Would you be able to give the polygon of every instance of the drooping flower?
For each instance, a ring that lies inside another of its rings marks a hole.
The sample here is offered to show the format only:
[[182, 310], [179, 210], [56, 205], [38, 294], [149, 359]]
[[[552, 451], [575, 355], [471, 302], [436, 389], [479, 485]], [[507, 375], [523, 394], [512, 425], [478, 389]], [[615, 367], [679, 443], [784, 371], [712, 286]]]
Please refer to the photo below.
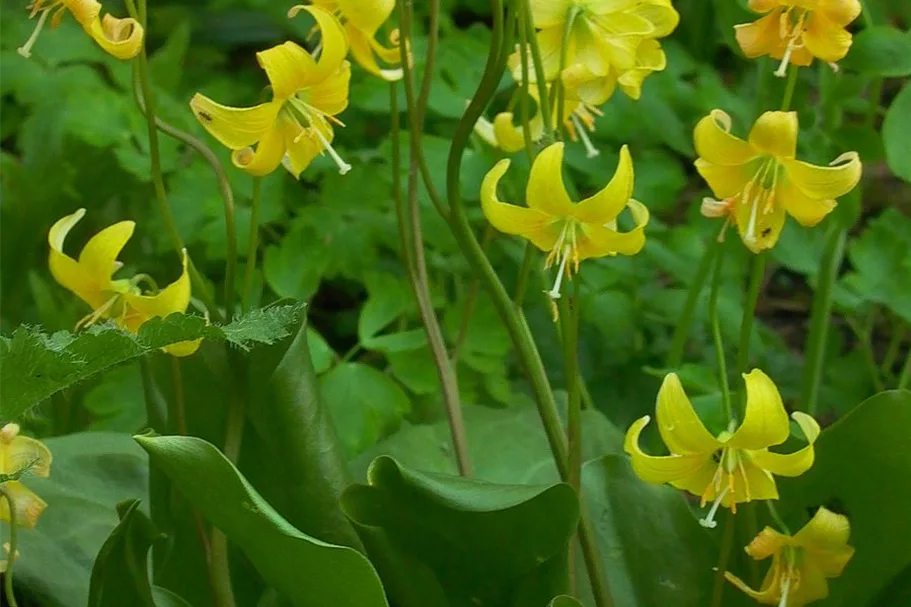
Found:
[[2, 546], [3, 550], [5, 554], [6, 558], [0, 558], [0, 575], [6, 572], [8, 568], [10, 561], [16, 561], [20, 556], [20, 551], [17, 549], [13, 555], [10, 555], [11, 546], [9, 542], [4, 542]]
[[120, 59], [129, 59], [134, 57], [141, 51], [143, 40], [143, 27], [133, 18], [116, 18], [107, 13], [101, 18], [101, 4], [96, 0], [32, 0], [27, 7], [30, 11], [30, 18], [38, 17], [38, 21], [32, 34], [23, 46], [18, 48], [18, 53], [26, 58], [30, 57], [31, 51], [50, 13], [54, 11], [51, 21], [51, 28], [58, 26], [65, 12], [69, 10], [87, 33], [106, 52]]
[[850, 525], [846, 517], [820, 507], [811, 520], [792, 537], [768, 527], [764, 528], [744, 550], [754, 559], [761, 560], [772, 557], [772, 564], [758, 591], [753, 589], [737, 577], [726, 571], [725, 578], [760, 603], [788, 607], [801, 607], [811, 602], [825, 598], [829, 595], [827, 578], [839, 577], [854, 553], [854, 548], [848, 545]]
[[789, 437], [789, 420], [776, 386], [766, 374], [757, 369], [743, 375], [746, 385], [746, 408], [744, 418], [738, 427], [734, 422], [717, 436], [713, 436], [700, 421], [676, 374], [666, 375], [657, 397], [656, 413], [659, 432], [671, 455], [666, 456], [651, 456], [642, 451], [639, 445], [640, 434], [650, 420], [650, 416], [644, 416], [632, 424], [626, 435], [624, 450], [630, 454], [633, 468], [642, 479], [654, 483], [666, 483], [701, 497], [703, 508], [708, 501], [714, 502], [707, 516], [699, 522], [708, 527], [715, 527], [714, 516], [720, 504], [736, 512], [736, 504], [753, 500], [778, 499], [778, 492], [773, 476], [799, 476], [812, 466], [814, 459], [813, 445], [820, 432], [817, 422], [806, 413], [794, 412], [791, 417], [799, 425], [809, 444], [791, 455], [772, 452], [767, 448], [783, 443]]
[[[553, 300], [559, 298], [563, 278], [578, 270], [579, 263], [585, 259], [617, 255], [633, 255], [640, 251], [645, 241], [644, 229], [649, 217], [648, 209], [641, 203], [631, 198], [634, 177], [633, 166], [627, 147], [621, 148], [618, 166], [610, 182], [598, 193], [576, 204], [571, 200], [562, 180], [562, 163], [564, 144], [559, 141], [542, 150], [533, 162], [526, 191], [526, 208], [499, 201], [496, 191], [498, 183], [509, 167], [510, 161], [506, 159], [500, 161], [486, 174], [481, 186], [482, 210], [493, 227], [502, 232], [521, 236], [548, 254], [546, 268], [557, 262], [559, 267], [555, 283], [548, 294]], [[618, 232], [616, 223], [617, 217], [626, 208], [630, 209], [636, 227], [629, 232]]]
[[593, 74], [584, 64], [580, 63], [567, 67], [563, 73], [563, 80], [567, 87], [575, 90], [580, 100], [591, 105], [600, 105], [607, 101], [618, 87], [631, 99], [638, 100], [641, 96], [641, 88], [646, 77], [655, 72], [663, 70], [666, 65], [666, 56], [659, 43], [656, 39], [646, 38], [638, 46], [635, 53], [633, 68], [622, 70], [612, 66], [606, 75]]
[[861, 12], [860, 0], [750, 0], [749, 6], [753, 11], [767, 14], [753, 23], [735, 25], [735, 32], [738, 43], [746, 56], [752, 58], [768, 55], [782, 61], [774, 74], [784, 76], [789, 63], [798, 66], [809, 66], [815, 57], [833, 65], [847, 54], [852, 42], [852, 35], [845, 29]]
[[788, 213], [803, 226], [814, 226], [834, 209], [837, 203], [835, 199], [851, 191], [859, 181], [863, 169], [857, 152], [844, 153], [825, 167], [813, 165], [796, 159], [798, 121], [796, 112], [766, 111], [754, 124], [746, 141], [730, 133], [731, 117], [717, 108], [698, 122], [694, 132], [694, 143], [698, 156], [694, 165], [720, 200], [730, 199], [728, 206], [744, 243], [754, 254], [775, 246]]
[[[137, 332], [142, 324], [154, 317], [165, 317], [175, 312], [184, 313], [189, 305], [191, 290], [186, 250], [183, 252], [182, 273], [176, 281], [152, 295], [144, 294], [139, 283], [152, 280], [142, 273], [131, 278], [114, 279], [113, 274], [124, 265], [116, 259], [134, 232], [135, 222], [123, 221], [106, 228], [96, 234], [86, 243], [77, 260], [68, 256], [63, 250], [65, 240], [69, 232], [85, 215], [85, 208], [79, 210], [58, 220], [50, 229], [48, 239], [50, 245], [49, 264], [50, 270], [56, 281], [75, 294], [92, 308], [92, 312], [81, 321], [77, 327], [87, 326], [102, 318], [111, 319], [119, 326], [133, 333]], [[163, 349], [174, 356], [191, 355], [199, 346], [199, 340], [176, 343]]]
[[390, 34], [391, 47], [385, 47], [376, 40], [376, 35], [380, 27], [390, 16], [395, 7], [395, 0], [311, 0], [312, 4], [337, 16], [341, 22], [346, 32], [352, 55], [356, 62], [369, 72], [388, 81], [396, 81], [402, 78], [404, 71], [400, 68], [382, 68], [377, 59], [391, 66], [401, 65], [401, 57], [398, 38], [398, 30], [393, 30]]
[[189, 103], [196, 117], [209, 133], [231, 150], [234, 165], [256, 176], [268, 175], [284, 162], [296, 179], [317, 155], [327, 152], [336, 163], [342, 175], [352, 168], [336, 152], [331, 144], [334, 135], [332, 123], [341, 124], [335, 117], [347, 107], [351, 66], [344, 58], [347, 52], [345, 33], [336, 18], [320, 8], [296, 6], [290, 12], [291, 17], [301, 10], [309, 12], [316, 20], [321, 31], [320, 58], [316, 62], [305, 49], [290, 41], [258, 53], [257, 60], [266, 73], [272, 88], [273, 100], [250, 108], [235, 108], [219, 104], [198, 92]]
[[[15, 509], [17, 526], [33, 528], [37, 523], [39, 517], [47, 505], [44, 501], [18, 479], [27, 474], [45, 478], [49, 476], [52, 457], [50, 450], [41, 442], [32, 438], [19, 435], [19, 425], [10, 422], [0, 429], [0, 474], [4, 491], [10, 496]], [[9, 504], [6, 499], [0, 499], [0, 520], [10, 522]]]

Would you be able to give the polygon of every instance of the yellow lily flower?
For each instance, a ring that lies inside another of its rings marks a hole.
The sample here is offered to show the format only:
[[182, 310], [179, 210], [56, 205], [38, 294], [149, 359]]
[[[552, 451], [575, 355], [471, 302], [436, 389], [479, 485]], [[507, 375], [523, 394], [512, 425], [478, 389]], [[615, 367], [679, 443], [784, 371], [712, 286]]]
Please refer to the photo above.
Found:
[[[189, 304], [191, 291], [186, 250], [183, 253], [181, 277], [154, 295], [144, 295], [138, 283], [150, 278], [142, 274], [129, 279], [113, 279], [113, 274], [124, 265], [116, 259], [132, 235], [135, 227], [133, 221], [122, 221], [104, 229], [91, 238], [83, 248], [77, 261], [63, 252], [64, 243], [69, 231], [85, 216], [85, 208], [79, 210], [58, 220], [50, 229], [48, 239], [50, 245], [49, 266], [54, 279], [89, 305], [94, 311], [77, 324], [77, 328], [91, 324], [100, 318], [109, 318], [119, 326], [133, 333], [137, 332], [140, 326], [154, 317], [165, 317], [174, 312], [185, 312]], [[175, 356], [188, 356], [199, 347], [200, 339], [170, 345], [163, 350]]]
[[282, 163], [297, 178], [317, 155], [327, 151], [336, 163], [342, 175], [352, 168], [336, 152], [331, 144], [333, 137], [332, 123], [343, 125], [334, 117], [347, 107], [351, 66], [344, 58], [347, 53], [345, 34], [337, 19], [323, 9], [297, 5], [288, 12], [292, 17], [302, 10], [309, 12], [316, 20], [321, 32], [321, 53], [318, 62], [304, 49], [290, 41], [258, 53], [257, 60], [266, 73], [272, 88], [273, 100], [250, 108], [235, 108], [219, 104], [198, 92], [189, 103], [198, 120], [210, 134], [231, 150], [234, 165], [256, 176], [268, 175]]
[[755, 254], [775, 246], [788, 213], [803, 226], [814, 226], [836, 207], [836, 199], [852, 190], [859, 181], [863, 169], [857, 152], [848, 152], [833, 160], [828, 167], [815, 166], [795, 159], [798, 128], [797, 112], [768, 111], [758, 118], [745, 141], [731, 134], [731, 117], [721, 110], [714, 110], [695, 126], [694, 143], [698, 156], [694, 166], [720, 200], [719, 207], [726, 206], [735, 221], [744, 244]]
[[390, 37], [391, 48], [385, 47], [376, 40], [376, 33], [382, 25], [390, 16], [395, 7], [395, 0], [310, 0], [313, 5], [333, 14], [340, 20], [346, 32], [352, 55], [357, 63], [371, 73], [388, 81], [396, 81], [404, 77], [402, 68], [389, 69], [380, 67], [377, 58], [389, 65], [399, 65], [401, 61], [397, 29], [391, 32]]
[[[501, 160], [486, 175], [481, 186], [482, 209], [490, 224], [501, 232], [523, 236], [539, 249], [548, 253], [545, 268], [559, 261], [559, 268], [554, 286], [547, 294], [553, 299], [559, 298], [564, 273], [568, 278], [582, 260], [619, 254], [632, 255], [640, 251], [645, 241], [644, 229], [649, 217], [648, 209], [641, 203], [631, 198], [634, 175], [632, 162], [626, 145], [621, 149], [618, 166], [610, 182], [598, 193], [578, 203], [572, 202], [565, 188], [562, 177], [563, 142], [558, 142], [547, 147], [536, 157], [532, 165], [526, 192], [527, 208], [502, 202], [497, 198], [496, 187], [511, 163], [508, 159]], [[635, 223], [635, 228], [627, 233], [617, 232], [616, 219], [624, 208], [629, 208]]]
[[601, 76], [592, 73], [584, 64], [578, 63], [565, 69], [562, 78], [567, 87], [575, 90], [580, 100], [589, 105], [599, 105], [604, 103], [611, 97], [618, 86], [622, 92], [632, 99], [637, 100], [641, 97], [641, 88], [645, 78], [655, 72], [663, 70], [666, 66], [666, 56], [659, 42], [653, 39], [644, 39], [636, 49], [634, 67], [622, 71], [612, 66], [607, 74]]
[[31, 51], [50, 13], [56, 9], [51, 19], [51, 28], [57, 28], [65, 12], [69, 10], [86, 32], [106, 52], [119, 59], [129, 59], [134, 57], [141, 51], [143, 40], [143, 27], [133, 18], [116, 18], [107, 13], [100, 19], [102, 5], [95, 0], [33, 0], [27, 7], [31, 12], [29, 18], [39, 17], [34, 31], [24, 45], [18, 48], [19, 54], [27, 58], [31, 56]]
[[751, 588], [739, 578], [726, 571], [725, 577], [740, 589], [759, 602], [784, 607], [801, 607], [811, 602], [827, 597], [829, 593], [826, 578], [839, 577], [854, 553], [854, 548], [848, 545], [850, 526], [848, 518], [820, 507], [811, 520], [792, 537], [781, 533], [769, 527], [765, 527], [744, 550], [754, 559], [761, 560], [772, 557], [772, 565], [758, 591]]
[[560, 70], [561, 56], [567, 29], [567, 22], [571, 21], [566, 48], [564, 68], [580, 63], [593, 77], [607, 76], [612, 69], [623, 71], [635, 68], [637, 48], [643, 40], [663, 37], [671, 33], [679, 21], [679, 15], [668, 0], [532, 0], [531, 7], [534, 25], [541, 30], [537, 33], [546, 79], [550, 81], [556, 78]]
[[[12, 480], [4, 480], [1, 486], [10, 497], [15, 508], [17, 526], [33, 528], [37, 523], [39, 517], [47, 505], [42, 499], [29, 489], [18, 479], [19, 475], [28, 474], [45, 478], [49, 476], [52, 456], [48, 448], [41, 442], [35, 439], [19, 435], [19, 425], [10, 422], [0, 429], [0, 475], [17, 477]], [[6, 499], [0, 499], [0, 520], [10, 522], [10, 506]]]
[[861, 7], [859, 0], [750, 0], [749, 6], [753, 11], [767, 14], [754, 22], [735, 26], [736, 38], [746, 57], [753, 58], [768, 55], [782, 61], [774, 74], [784, 77], [789, 63], [798, 66], [809, 66], [815, 57], [827, 62], [835, 68], [834, 63], [846, 55], [852, 43], [852, 35], [844, 28], [860, 15]]
[[714, 502], [708, 514], [700, 523], [707, 527], [715, 527], [714, 517], [720, 504], [736, 512], [736, 504], [753, 500], [778, 499], [778, 492], [773, 476], [799, 476], [812, 466], [814, 459], [813, 445], [820, 432], [817, 422], [806, 413], [794, 412], [791, 417], [800, 427], [810, 444], [793, 454], [770, 453], [769, 447], [783, 443], [789, 437], [789, 421], [777, 388], [767, 375], [758, 369], [743, 375], [746, 385], [746, 413], [739, 427], [733, 423], [716, 437], [707, 430], [699, 419], [676, 374], [666, 375], [657, 397], [656, 413], [659, 432], [670, 452], [669, 456], [651, 456], [642, 451], [639, 445], [640, 434], [650, 420], [650, 416], [644, 416], [632, 424], [626, 435], [624, 449], [630, 455], [633, 468], [643, 480], [653, 483], [666, 483], [701, 497], [701, 506], [710, 501]]

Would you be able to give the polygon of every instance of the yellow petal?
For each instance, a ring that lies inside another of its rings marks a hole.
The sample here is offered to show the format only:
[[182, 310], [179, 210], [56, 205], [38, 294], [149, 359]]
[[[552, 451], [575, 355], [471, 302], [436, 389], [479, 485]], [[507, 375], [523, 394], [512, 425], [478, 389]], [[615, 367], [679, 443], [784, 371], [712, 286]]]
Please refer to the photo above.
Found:
[[588, 104], [596, 106], [603, 104], [612, 96], [617, 84], [617, 72], [613, 69], [606, 75], [595, 75], [584, 65], [577, 63], [565, 69], [562, 74], [562, 80], [566, 89], [572, 90], [579, 99]]
[[834, 199], [820, 199], [809, 197], [788, 180], [784, 179], [779, 185], [777, 196], [779, 202], [788, 213], [803, 226], [811, 227], [816, 225], [838, 205]]
[[52, 461], [52, 455], [50, 451], [41, 441], [22, 435], [16, 435], [8, 442], [4, 441], [0, 442], [0, 473], [7, 474], [14, 474], [22, 471], [27, 468], [27, 474], [42, 477], [48, 477], [50, 473], [50, 468]]
[[122, 294], [128, 310], [125, 320], [128, 329], [135, 332], [145, 322], [154, 317], [165, 317], [175, 312], [184, 313], [190, 302], [191, 286], [188, 270], [188, 257], [185, 249], [182, 256], [182, 272], [179, 278], [156, 294], [151, 296], [139, 295], [127, 292]]
[[97, 19], [87, 24], [83, 24], [84, 29], [96, 42], [100, 47], [113, 56], [120, 59], [130, 59], [138, 55], [142, 48], [143, 40], [143, 28], [137, 21], [131, 18], [118, 19], [106, 14], [101, 21]]
[[[323, 144], [315, 134], [315, 127], [308, 129], [302, 134], [298, 125], [288, 121], [283, 124], [284, 141], [287, 148], [287, 161], [284, 165], [295, 178], [299, 179], [302, 172], [306, 169], [316, 156], [323, 152]], [[334, 137], [333, 129], [327, 129], [321, 132], [327, 143], [331, 143]]]
[[219, 104], [198, 92], [189, 102], [194, 114], [206, 130], [221, 143], [232, 150], [240, 150], [250, 146], [257, 142], [273, 127], [281, 105], [273, 101], [248, 108], [236, 108]]
[[700, 455], [685, 455], [651, 456], [643, 452], [639, 446], [639, 438], [644, 427], [648, 424], [650, 417], [644, 416], [632, 424], [625, 435], [624, 450], [630, 455], [633, 468], [637, 475], [645, 481], [658, 484], [674, 481], [691, 475], [698, 470], [708, 461], [710, 462], [710, 454]]
[[[564, 32], [562, 27], [544, 28], [536, 34], [545, 78], [548, 82], [552, 81], [557, 77], [561, 63], [560, 59], [563, 45]], [[571, 65], [582, 61], [575, 56], [577, 45], [575, 38], [571, 37], [566, 55], [567, 59], [566, 64]], [[530, 84], [537, 81], [533, 68], [533, 64], [529, 61], [529, 76]], [[596, 73], [602, 74], [606, 72], [602, 70]]]
[[[734, 204], [734, 213], [739, 234], [745, 246], [755, 254], [771, 248], [776, 244], [785, 223], [786, 215], [784, 206], [773, 200], [769, 206], [762, 200], [748, 200], [738, 199]], [[752, 231], [749, 229], [752, 222]]]
[[276, 122], [274, 127], [265, 133], [255, 149], [247, 148], [232, 152], [232, 161], [234, 165], [255, 176], [265, 176], [274, 171], [281, 163], [286, 151], [285, 140], [282, 128], [288, 128], [289, 123], [294, 124], [288, 117], [280, 117]]
[[[19, 481], [8, 481], [3, 484], [4, 490], [12, 500], [15, 508], [17, 525], [26, 528], [34, 528], [41, 514], [48, 504]], [[7, 500], [0, 498], [0, 520], [10, 522], [10, 512]]]
[[285, 99], [318, 81], [317, 64], [308, 51], [291, 41], [286, 42], [256, 53], [256, 58], [261, 67], [265, 70], [275, 98]]
[[582, 222], [596, 224], [601, 226], [615, 219], [627, 205], [632, 194], [634, 179], [634, 168], [627, 145], [623, 145], [620, 151], [618, 163], [612, 178], [604, 188], [594, 195], [582, 201], [570, 209], [572, 216]]
[[680, 18], [679, 14], [673, 7], [670, 0], [644, 0], [636, 7], [635, 12], [649, 21], [652, 25], [654, 29], [649, 35], [650, 37], [659, 38], [665, 37], [672, 33], [679, 23]]
[[50, 247], [49, 260], [49, 268], [55, 280], [64, 287], [75, 294], [95, 310], [103, 305], [111, 297], [104, 292], [107, 288], [110, 281], [110, 273], [102, 277], [93, 274], [84, 266], [80, 264], [74, 259], [63, 253], [63, 247], [66, 236], [72, 228], [85, 215], [85, 209], [80, 209], [75, 213], [62, 218], [51, 227], [48, 236]]
[[742, 580], [729, 572], [725, 572], [725, 578], [743, 592], [761, 604], [778, 605], [781, 597], [781, 582], [779, 578], [778, 558], [767, 574], [759, 590], [755, 590], [749, 586]]
[[564, 25], [569, 11], [573, 6], [573, 0], [531, 0], [530, 5], [533, 23], [536, 28], [543, 29], [545, 28]]
[[712, 164], [722, 166], [732, 166], [743, 165], [756, 157], [756, 151], [745, 141], [731, 134], [731, 117], [722, 110], [716, 109], [698, 122], [694, 130], [694, 144], [699, 157]]
[[814, 464], [814, 449], [813, 444], [818, 436], [820, 431], [818, 424], [813, 418], [806, 414], [799, 412], [795, 412], [791, 416], [800, 426], [808, 440], [808, 445], [793, 453], [787, 454], [774, 453], [767, 450], [751, 451], [749, 455], [753, 462], [761, 468], [775, 475], [790, 477], [796, 477], [807, 471]]
[[390, 16], [395, 6], [395, 0], [335, 0], [335, 4], [346, 21], [354, 25], [371, 37]]
[[661, 436], [671, 453], [682, 455], [693, 454], [711, 454], [721, 447], [721, 443], [707, 431], [694, 409], [682, 386], [678, 376], [674, 373], [669, 373], [664, 379], [657, 397], [656, 414], [659, 431]]
[[840, 26], [844, 26], [849, 24], [860, 15], [862, 8], [861, 4], [859, 0], [822, 0], [814, 12], [822, 14], [828, 19]]
[[826, 62], [836, 62], [845, 57], [852, 43], [852, 35], [842, 27], [828, 19], [825, 15], [818, 11], [812, 11], [807, 18], [807, 26], [802, 35], [802, 40], [808, 51], [814, 56]]
[[734, 473], [735, 478], [733, 494], [728, 494], [722, 504], [729, 507], [731, 502], [739, 503], [757, 500], [764, 500], [779, 499], [779, 494], [774, 479], [770, 473], [757, 466], [746, 458]]
[[853, 189], [859, 181], [862, 173], [862, 164], [856, 152], [848, 152], [835, 159], [830, 166], [824, 167], [792, 159], [781, 160], [781, 164], [784, 168], [786, 179], [791, 182], [805, 194], [810, 197], [820, 199], [833, 199], [844, 195]]
[[764, 13], [772, 10], [781, 7], [783, 3], [782, 0], [749, 0], [748, 5], [749, 9], [755, 12]]
[[809, 558], [829, 577], [834, 577], [840, 575], [844, 567], [853, 555], [854, 549], [847, 545], [850, 533], [850, 525], [848, 519], [844, 516], [832, 512], [821, 506], [809, 522], [795, 534], [793, 539], [795, 544], [804, 548], [810, 552]]
[[611, 222], [604, 226], [587, 223], [581, 224], [582, 237], [578, 240], [578, 253], [580, 260], [618, 254], [627, 255], [635, 255], [642, 249], [645, 243], [644, 229], [649, 219], [649, 213], [647, 207], [638, 201], [631, 199], [628, 204], [634, 223], [634, 228], [628, 232], [619, 232], [611, 227], [616, 222]]
[[132, 221], [121, 221], [102, 230], [92, 237], [83, 248], [78, 259], [79, 265], [86, 269], [88, 273], [94, 276], [99, 285], [109, 281], [114, 272], [123, 265], [116, 260], [120, 253], [133, 234], [136, 224]]
[[789, 420], [777, 388], [770, 378], [758, 368], [749, 373], [743, 375], [746, 385], [746, 408], [743, 422], [731, 437], [725, 442], [729, 448], [757, 450], [782, 443], [789, 437]]
[[751, 23], [735, 25], [735, 37], [742, 51], [746, 57], [751, 58], [777, 54], [779, 58], [783, 55], [786, 45], [780, 34], [780, 22], [783, 10], [777, 7], [773, 12]]
[[817, 601], [828, 597], [829, 593], [828, 585], [826, 577], [820, 569], [811, 561], [802, 563], [799, 569], [800, 583], [794, 590], [789, 593], [788, 604], [801, 607], [809, 603]]
[[350, 75], [350, 62], [344, 61], [337, 72], [324, 79], [307, 90], [304, 101], [314, 108], [328, 115], [337, 115], [346, 109], [348, 104]]
[[543, 251], [549, 251], [553, 249], [559, 236], [559, 231], [555, 229], [557, 220], [549, 215], [539, 210], [521, 207], [501, 202], [497, 197], [496, 188], [499, 181], [508, 168], [510, 162], [507, 158], [497, 163], [487, 174], [482, 182], [480, 194], [483, 212], [493, 227], [504, 233], [520, 235], [528, 239], [537, 247]]
[[95, 20], [99, 18], [102, 7], [100, 3], [96, 0], [64, 0], [64, 4], [70, 11], [78, 22], [85, 27]]
[[[374, 50], [376, 43], [361, 30], [353, 27], [346, 27], [352, 56], [359, 65], [369, 72], [386, 80], [392, 82], [399, 80], [403, 77], [403, 71], [401, 68], [391, 69], [382, 68], [377, 61], [377, 55]], [[398, 64], [400, 61], [394, 61], [393, 64]]]
[[571, 216], [573, 212], [573, 204], [569, 197], [564, 184], [562, 174], [562, 164], [564, 145], [561, 141], [550, 145], [539, 153], [532, 165], [526, 189], [526, 203], [530, 209], [538, 210], [550, 216], [562, 218]]
[[745, 549], [748, 555], [755, 560], [762, 560], [780, 554], [785, 547], [794, 545], [793, 538], [770, 527], [766, 526], [754, 538]]
[[717, 165], [700, 158], [695, 161], [694, 165], [698, 172], [708, 184], [717, 198], [722, 199], [738, 196], [742, 193], [747, 183], [755, 177], [756, 169], [755, 162], [740, 165], [730, 166]]
[[793, 158], [796, 151], [798, 128], [797, 112], [768, 111], [762, 114], [755, 122], [749, 134], [748, 141], [755, 149], [778, 158]]
[[311, 14], [316, 21], [320, 31], [320, 38], [321, 54], [311, 77], [311, 82], [318, 81], [336, 72], [347, 55], [348, 47], [345, 32], [338, 20], [329, 12], [315, 6], [296, 5], [289, 10], [288, 17], [293, 18], [302, 10]]
[[500, 112], [494, 119], [492, 126], [492, 133], [494, 137], [495, 145], [507, 153], [513, 153], [525, 148], [524, 134], [522, 129], [516, 126], [513, 122], [514, 113], [508, 112]]

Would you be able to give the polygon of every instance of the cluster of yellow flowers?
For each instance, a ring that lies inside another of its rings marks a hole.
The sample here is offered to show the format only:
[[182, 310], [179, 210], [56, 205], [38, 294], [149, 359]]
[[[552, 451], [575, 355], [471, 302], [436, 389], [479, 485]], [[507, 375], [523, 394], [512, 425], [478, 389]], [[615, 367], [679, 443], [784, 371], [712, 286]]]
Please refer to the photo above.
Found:
[[[29, 474], [45, 478], [49, 476], [52, 459], [51, 451], [40, 441], [19, 434], [20, 428], [16, 423], [9, 423], [0, 428], [0, 520], [26, 528], [34, 528], [47, 503], [27, 487], [19, 478]], [[20, 557], [17, 550], [0, 560], [0, 573], [5, 572], [10, 562]], [[3, 544], [4, 552], [9, 553], [11, 548], [8, 542]]]

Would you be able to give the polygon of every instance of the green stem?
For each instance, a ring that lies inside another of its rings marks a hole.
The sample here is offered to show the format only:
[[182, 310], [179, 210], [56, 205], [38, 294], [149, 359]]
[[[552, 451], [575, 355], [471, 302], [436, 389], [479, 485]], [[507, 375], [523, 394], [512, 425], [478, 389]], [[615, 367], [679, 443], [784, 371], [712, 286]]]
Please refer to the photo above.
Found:
[[733, 545], [735, 526], [735, 518], [730, 511], [726, 511], [726, 517], [719, 558], [715, 571], [713, 590], [712, 607], [721, 607], [723, 596], [725, 580], [725, 574]]
[[527, 287], [528, 279], [531, 272], [532, 266], [536, 257], [535, 248], [529, 241], [526, 245], [522, 263], [519, 270], [513, 301], [518, 308], [521, 308]]
[[818, 397], [823, 372], [827, 340], [833, 302], [833, 289], [843, 258], [847, 232], [839, 225], [832, 223], [826, 236], [824, 249], [820, 263], [820, 269], [817, 288], [814, 296], [810, 321], [810, 327], [805, 348], [806, 354], [804, 369], [802, 397], [803, 409], [812, 416], [817, 413]]
[[573, 294], [566, 293], [558, 300], [560, 329], [564, 363], [564, 381], [567, 392], [567, 410], [568, 476], [567, 481], [581, 496], [581, 397], [578, 360], [578, 334], [579, 330], [578, 297], [578, 280], [573, 282]]
[[897, 390], [905, 390], [911, 383], [911, 353], [909, 353], [906, 360], [899, 377], [897, 385]]
[[[553, 140], [554, 128], [547, 87], [544, 68], [535, 32], [530, 0], [518, 0], [524, 5], [520, 8], [525, 14], [524, 22], [528, 45], [531, 53], [539, 95], [539, 111], [542, 117], [545, 142]], [[529, 52], [523, 48], [521, 52]]]
[[256, 265], [259, 234], [259, 211], [261, 195], [261, 183], [262, 179], [254, 176], [251, 203], [251, 215], [248, 241], [246, 267], [245, 266], [243, 293], [242, 298], [242, 307], [245, 312], [249, 308], [254, 274]]
[[0, 498], [7, 500], [9, 515], [9, 553], [7, 557], [7, 568], [4, 574], [4, 591], [9, 607], [19, 607], [15, 598], [13, 588], [13, 567], [16, 559], [17, 539], [17, 514], [14, 502], [11, 496], [6, 489], [0, 486]]
[[718, 242], [715, 246], [718, 250], [710, 293], [709, 312], [720, 385], [723, 406], [729, 423], [733, 418], [733, 413], [724, 346], [721, 333], [717, 306], [722, 274], [722, 269], [725, 256], [721, 250], [723, 246], [723, 242]]
[[773, 520], [779, 527], [782, 532], [787, 535], [791, 535], [791, 532], [789, 528], [784, 522], [772, 500], [765, 500], [765, 503], [768, 509], [770, 515]]
[[666, 367], [673, 370], [679, 368], [682, 362], [687, 338], [691, 328], [694, 314], [714, 257], [719, 248], [711, 244], [706, 247], [698, 266], [693, 281], [690, 285], [682, 314], [675, 327], [671, 346], [666, 361]]
[[874, 388], [878, 392], [884, 390], [885, 386], [880, 376], [880, 370], [878, 365], [877, 365], [871, 342], [871, 337], [875, 321], [875, 316], [871, 315], [868, 319], [863, 327], [859, 327], [854, 320], [848, 319], [848, 324], [857, 339]]
[[[462, 347], [467, 337], [471, 317], [476, 303], [480, 288], [480, 281], [475, 277], [471, 282], [465, 303], [462, 316], [456, 338], [453, 343], [450, 358], [453, 369], [457, 374], [458, 368], [457, 366]], [[483, 250], [486, 252], [488, 246], [494, 235], [494, 229], [489, 225], [483, 234], [481, 245]]]
[[753, 257], [749, 284], [746, 296], [740, 332], [740, 336], [736, 370], [738, 374], [744, 373], [749, 363], [749, 351], [756, 307], [765, 272], [766, 256], [763, 252]]
[[894, 372], [894, 367], [900, 351], [903, 342], [907, 333], [908, 327], [900, 322], [902, 321], [897, 319], [896, 324], [899, 326], [893, 326], [892, 336], [882, 363], [880, 369], [882, 374], [888, 377], [892, 376]]
[[799, 68], [792, 65], [790, 70], [788, 72], [788, 78], [781, 106], [781, 111], [788, 111], [793, 98], [799, 73]]
[[[426, 64], [419, 97], [415, 100], [413, 75], [406, 53], [406, 43], [401, 45], [404, 84], [410, 119], [409, 137], [410, 145], [407, 197], [409, 216], [405, 217], [400, 189], [396, 189], [394, 196], [400, 225], [403, 250], [410, 250], [410, 255], [406, 255], [406, 261], [410, 259], [409, 277], [440, 382], [443, 400], [447, 415], [453, 448], [460, 474], [467, 477], [471, 475], [467, 437], [457, 380], [447, 349], [440, 325], [433, 307], [425, 258], [418, 194], [419, 159], [422, 155], [421, 140], [423, 121], [430, 90], [430, 83], [438, 33], [440, 0], [433, 0], [429, 3], [430, 23], [427, 51], [425, 57]], [[410, 5], [400, 1], [400, 27], [405, 41], [411, 40], [411, 14]]]
[[869, 127], [873, 129], [879, 108], [884, 82], [884, 78], [876, 78], [871, 87], [869, 100], [870, 104], [865, 119], [865, 124]]
[[532, 139], [530, 124], [529, 89], [529, 77], [528, 52], [524, 49], [528, 49], [529, 34], [527, 24], [527, 14], [524, 9], [516, 10], [520, 44], [521, 80], [520, 84], [522, 91], [520, 102], [520, 116], [526, 153], [530, 164], [533, 160], [535, 155]]
[[564, 108], [565, 104], [565, 92], [562, 80], [562, 74], [566, 66], [567, 54], [569, 46], [569, 42], [575, 20], [581, 10], [579, 6], [573, 5], [568, 12], [564, 29], [562, 44], [560, 54], [558, 75], [553, 84], [553, 92], [556, 98], [556, 103], [557, 109], [554, 127], [558, 135], [562, 136]]

